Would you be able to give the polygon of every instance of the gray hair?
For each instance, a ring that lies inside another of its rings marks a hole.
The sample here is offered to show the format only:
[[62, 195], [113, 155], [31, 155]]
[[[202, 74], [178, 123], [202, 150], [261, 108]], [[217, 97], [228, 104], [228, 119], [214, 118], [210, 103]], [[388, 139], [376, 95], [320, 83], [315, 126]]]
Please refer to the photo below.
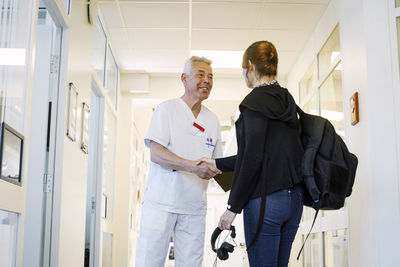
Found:
[[205, 57], [193, 56], [192, 57], [187, 59], [185, 62], [184, 66], [184, 70], [183, 73], [190, 75], [191, 70], [192, 66], [192, 63], [197, 62], [203, 62], [209, 65], [213, 64], [211, 63], [213, 62]]

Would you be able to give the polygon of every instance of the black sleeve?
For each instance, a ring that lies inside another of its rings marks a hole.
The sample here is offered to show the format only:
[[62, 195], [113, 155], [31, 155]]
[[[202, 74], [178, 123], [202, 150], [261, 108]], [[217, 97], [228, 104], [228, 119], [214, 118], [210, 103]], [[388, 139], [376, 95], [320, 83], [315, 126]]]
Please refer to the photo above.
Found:
[[230, 172], [234, 171], [236, 159], [236, 155], [232, 156], [223, 158], [215, 159], [216, 163], [216, 167], [223, 172]]
[[248, 109], [243, 109], [243, 132], [242, 137], [238, 146], [241, 146], [235, 168], [234, 176], [228, 203], [228, 209], [236, 213], [240, 213], [249, 200], [256, 187], [260, 173], [264, 156], [264, 150], [267, 131], [267, 127], [268, 119], [260, 113], [252, 111]]

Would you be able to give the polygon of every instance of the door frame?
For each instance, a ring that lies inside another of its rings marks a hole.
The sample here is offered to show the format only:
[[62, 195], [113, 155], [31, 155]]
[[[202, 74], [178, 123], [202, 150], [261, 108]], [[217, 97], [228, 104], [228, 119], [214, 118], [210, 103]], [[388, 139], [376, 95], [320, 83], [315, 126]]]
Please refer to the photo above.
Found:
[[[390, 32], [391, 52], [393, 56], [392, 64], [393, 74], [393, 83], [395, 89], [400, 87], [400, 40], [400, 33], [398, 30], [397, 20], [400, 16], [400, 6], [398, 7], [395, 6], [395, 0], [387, 0], [389, 8], [389, 16], [390, 20], [389, 27]], [[394, 107], [399, 113], [400, 109], [400, 94], [399, 90], [393, 90], [393, 97]], [[394, 114], [396, 125], [396, 139], [400, 141], [400, 115], [395, 112]], [[398, 190], [400, 193], [400, 157], [397, 157], [397, 161], [398, 183]], [[397, 152], [400, 156], [400, 142], [397, 142]], [[400, 207], [400, 198], [398, 207]], [[400, 210], [398, 210], [399, 215], [400, 214]]]
[[36, 47], [32, 90], [37, 92], [31, 97], [30, 122], [30, 139], [34, 138], [38, 140], [29, 144], [28, 170], [26, 196], [26, 214], [24, 226], [30, 233], [25, 232], [24, 240], [29, 240], [29, 247], [24, 246], [23, 257], [23, 264], [40, 264], [42, 267], [45, 256], [44, 249], [45, 243], [50, 241], [44, 237], [46, 231], [45, 226], [50, 224], [50, 220], [46, 221], [49, 217], [46, 217], [46, 212], [51, 210], [51, 206], [46, 204], [46, 198], [51, 197], [51, 193], [47, 193], [47, 189], [51, 189], [50, 184], [46, 184], [50, 179], [52, 171], [48, 172], [48, 166], [53, 167], [52, 161], [54, 160], [53, 153], [55, 149], [54, 142], [55, 141], [54, 134], [57, 117], [50, 115], [57, 110], [57, 104], [54, 100], [54, 95], [57, 95], [59, 88], [59, 56], [61, 44], [61, 28], [55, 24], [46, 7], [38, 7], [38, 13], [42, 12], [46, 12], [46, 21], [50, 18], [51, 24], [36, 23]]
[[[102, 169], [103, 155], [102, 151], [103, 143], [104, 119], [104, 98], [99, 87], [97, 79], [92, 74], [91, 91], [91, 116], [90, 121], [91, 127], [89, 131], [90, 136], [89, 140], [90, 144], [88, 170], [88, 180], [91, 184], [91, 191], [86, 193], [91, 195], [86, 199], [91, 199], [91, 203], [87, 205], [88, 209], [90, 205], [90, 229], [86, 229], [86, 231], [90, 230], [89, 236], [90, 244], [90, 253], [89, 266], [94, 267], [100, 266], [101, 228], [101, 212], [102, 208], [101, 201], [102, 177]], [[93, 125], [96, 128], [92, 128]]]
[[61, 38], [59, 60], [59, 77], [57, 94], [53, 95], [52, 113], [55, 123], [51, 125], [51, 138], [53, 138], [53, 142], [50, 141], [49, 156], [49, 168], [52, 173], [53, 177], [52, 193], [50, 197], [46, 199], [46, 215], [44, 229], [45, 234], [44, 238], [45, 242], [43, 247], [44, 261], [43, 266], [58, 266], [58, 256], [60, 225], [60, 215], [61, 201], [62, 179], [63, 147], [65, 128], [65, 114], [67, 81], [69, 41], [69, 28], [71, 21], [66, 9], [60, 1], [42, 0], [54, 22], [61, 30]]

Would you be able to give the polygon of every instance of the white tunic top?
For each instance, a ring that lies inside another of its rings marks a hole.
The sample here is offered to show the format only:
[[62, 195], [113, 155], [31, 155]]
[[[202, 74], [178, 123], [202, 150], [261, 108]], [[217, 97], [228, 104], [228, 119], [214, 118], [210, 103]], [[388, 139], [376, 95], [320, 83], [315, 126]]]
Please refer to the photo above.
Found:
[[[149, 147], [150, 140], [159, 143], [178, 156], [190, 160], [197, 160], [203, 157], [213, 158], [222, 157], [221, 137], [219, 121], [216, 116], [210, 110], [203, 106], [197, 118], [195, 118], [190, 107], [180, 98], [165, 101], [159, 105], [153, 113], [150, 125], [145, 138], [145, 144]], [[163, 167], [151, 161], [143, 203], [151, 207], [164, 210], [175, 213], [188, 214], [206, 214], [206, 193], [208, 181], [200, 178], [196, 175], [192, 173], [181, 171], [177, 171]], [[193, 123], [196, 123], [199, 127], [195, 127]], [[203, 127], [204, 131], [198, 129]]]

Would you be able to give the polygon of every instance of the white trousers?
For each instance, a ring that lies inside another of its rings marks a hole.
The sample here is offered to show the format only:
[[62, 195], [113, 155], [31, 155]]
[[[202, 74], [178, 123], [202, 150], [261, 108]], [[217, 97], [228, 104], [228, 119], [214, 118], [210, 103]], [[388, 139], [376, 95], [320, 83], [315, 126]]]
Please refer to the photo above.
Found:
[[149, 208], [144, 205], [142, 212], [142, 217], [141, 222], [140, 233], [137, 244], [136, 261], [135, 267], [164, 267], [169, 245], [171, 234], [174, 233], [174, 245], [175, 267], [201, 267], [203, 258], [204, 249], [205, 227], [205, 215], [198, 215], [178, 214]]

